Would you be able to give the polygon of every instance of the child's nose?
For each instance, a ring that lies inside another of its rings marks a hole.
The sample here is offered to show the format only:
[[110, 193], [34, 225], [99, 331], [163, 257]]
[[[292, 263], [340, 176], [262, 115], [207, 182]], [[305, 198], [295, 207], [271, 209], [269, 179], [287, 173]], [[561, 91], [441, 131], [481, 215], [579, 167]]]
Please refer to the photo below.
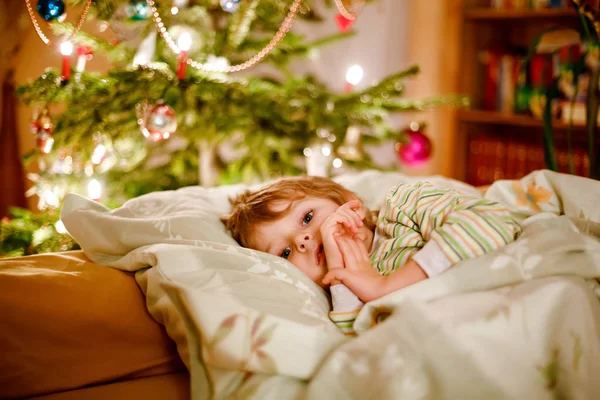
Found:
[[314, 247], [313, 242], [314, 242], [313, 237], [310, 233], [302, 233], [297, 236], [297, 238], [296, 242], [298, 249], [299, 250], [303, 250], [310, 249]]

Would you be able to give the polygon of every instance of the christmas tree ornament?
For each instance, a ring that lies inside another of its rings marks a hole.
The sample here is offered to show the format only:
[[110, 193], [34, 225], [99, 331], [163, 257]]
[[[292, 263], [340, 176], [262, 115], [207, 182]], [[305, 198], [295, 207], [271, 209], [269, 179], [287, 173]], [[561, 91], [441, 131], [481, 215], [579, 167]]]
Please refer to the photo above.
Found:
[[341, 14], [337, 14], [335, 17], [335, 21], [337, 25], [338, 29], [340, 33], [344, 33], [349, 32], [354, 22], [354, 20], [352, 20], [348, 19]]
[[223, 10], [230, 13], [234, 13], [235, 12], [239, 9], [241, 0], [220, 0], [220, 4]]
[[69, 80], [70, 74], [70, 60], [72, 52], [72, 43], [69, 41], [64, 41], [60, 46], [60, 51], [62, 55], [62, 68], [61, 77], [63, 81]]
[[51, 171], [56, 174], [60, 174], [69, 175], [73, 173], [74, 165], [73, 158], [65, 148], [61, 148], [58, 152], [58, 157], [53, 163], [51, 167]]
[[[37, 4], [38, 13], [47, 21], [57, 20], [61, 22], [66, 18], [66, 14], [64, 11], [64, 2], [61, 0], [39, 0]], [[39, 25], [35, 15], [30, 0], [25, 0], [26, 5], [29, 17], [39, 37], [46, 45], [50, 45], [51, 41], [43, 32]], [[83, 9], [77, 24], [66, 40], [68, 41], [72, 39], [80, 30], [86, 17], [93, 0], [87, 0], [87, 1]]]
[[93, 138], [94, 149], [90, 158], [92, 170], [95, 168], [98, 173], [103, 173], [111, 169], [115, 164], [117, 160], [112, 142], [108, 136], [96, 131]]
[[36, 135], [36, 146], [38, 150], [41, 154], [49, 154], [52, 149], [54, 143], [54, 139], [52, 135], [53, 131], [53, 124], [47, 109], [43, 109], [39, 116], [35, 117], [32, 123], [31, 128], [31, 132]]
[[418, 127], [417, 130], [410, 130], [404, 133], [408, 140], [404, 143], [396, 143], [396, 150], [400, 161], [405, 165], [411, 168], [416, 168], [422, 166], [430, 157], [432, 153], [432, 145], [430, 140]]
[[138, 108], [138, 122], [141, 128], [142, 134], [147, 138], [153, 141], [158, 142], [168, 139], [177, 130], [177, 122], [174, 110], [161, 100], [151, 106], [146, 103], [142, 105]]
[[133, 59], [132, 66], [136, 67], [139, 65], [149, 65], [154, 57], [156, 49], [156, 44], [157, 32], [153, 31], [149, 33], [147, 37], [142, 40]]
[[180, 51], [178, 56], [177, 75], [178, 79], [182, 80], [185, 79], [187, 68], [187, 62], [190, 46], [191, 48], [191, 38], [190, 34], [186, 32], [182, 32], [179, 36], [177, 43]]
[[[239, 72], [252, 67], [261, 62], [281, 41], [285, 37], [297, 15], [300, 10], [302, 0], [294, 0], [288, 12], [278, 30], [270, 41], [259, 51], [256, 54], [240, 64], [229, 66], [225, 69], [215, 71], [208, 68], [206, 64], [200, 63], [190, 59], [188, 63], [191, 67], [202, 71], [225, 72]], [[179, 49], [175, 42], [166, 28], [154, 0], [146, 0], [150, 7], [154, 23], [162, 38], [168, 48], [174, 55], [178, 55]], [[239, 1], [229, 0], [233, 3], [239, 3]]]
[[93, 135], [94, 149], [91, 158], [91, 162], [97, 165], [101, 163], [105, 158], [107, 154], [107, 147], [104, 143], [104, 139], [101, 133], [97, 132]]
[[[339, 12], [339, 15], [348, 20], [354, 22], [362, 10], [365, 4], [365, 0], [356, 0], [354, 5], [352, 0], [334, 0], [336, 6]], [[349, 11], [344, 3], [351, 3], [354, 9], [353, 11]]]
[[311, 143], [309, 147], [305, 148], [303, 152], [305, 156], [307, 175], [314, 176], [329, 176], [330, 168], [332, 164], [332, 145], [327, 139], [331, 134], [329, 130], [324, 128], [322, 128], [317, 131], [317, 138]]
[[224, 57], [218, 57], [213, 54], [208, 55], [204, 65], [208, 70], [217, 71], [225, 71], [230, 67], [230, 63], [228, 59]]
[[36, 9], [39, 14], [44, 20], [49, 21], [57, 20], [60, 22], [64, 21], [66, 16], [65, 9], [65, 3], [61, 0], [38, 0]]
[[54, 143], [54, 139], [50, 133], [44, 131], [40, 131], [36, 137], [36, 144], [38, 151], [42, 154], [49, 154], [52, 149]]
[[78, 46], [77, 51], [76, 49], [77, 58], [76, 69], [75, 67], [76, 72], [80, 74], [81, 73], [85, 71], [86, 62], [92, 59], [93, 55], [93, 54], [90, 48], [86, 46]]
[[338, 149], [338, 153], [343, 159], [351, 161], [356, 161], [360, 160], [364, 158], [361, 142], [361, 133], [359, 128], [355, 126], [349, 126], [346, 135], [344, 142]]
[[127, 5], [126, 10], [127, 15], [130, 21], [142, 21], [148, 19], [151, 15], [151, 9], [145, 0], [131, 0], [129, 4]]

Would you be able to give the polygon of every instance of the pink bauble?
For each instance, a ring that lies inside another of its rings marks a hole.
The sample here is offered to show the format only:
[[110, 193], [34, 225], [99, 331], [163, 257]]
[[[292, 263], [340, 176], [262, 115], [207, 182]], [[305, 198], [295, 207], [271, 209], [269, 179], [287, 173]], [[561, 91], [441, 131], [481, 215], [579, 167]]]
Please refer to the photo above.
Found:
[[338, 27], [339, 32], [344, 33], [345, 33], [351, 30], [352, 24], [356, 21], [345, 18], [342, 14], [338, 14], [335, 16], [335, 20]]
[[427, 161], [428, 161], [432, 153], [432, 143], [426, 135], [419, 131], [408, 131], [406, 135], [408, 139], [408, 143], [397, 143], [396, 148], [398, 156], [401, 162], [408, 167], [415, 168], [423, 165]]

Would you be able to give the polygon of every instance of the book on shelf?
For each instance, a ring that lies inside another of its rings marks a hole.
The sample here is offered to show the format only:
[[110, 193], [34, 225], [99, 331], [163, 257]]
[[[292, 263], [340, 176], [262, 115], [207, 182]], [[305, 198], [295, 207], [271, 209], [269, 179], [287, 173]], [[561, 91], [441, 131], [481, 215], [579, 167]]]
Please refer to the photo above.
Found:
[[557, 8], [567, 8], [571, 6], [570, 0], [490, 0], [490, 7], [497, 9], [531, 9], [536, 10], [540, 9]]
[[575, 124], [581, 124], [585, 119], [585, 110], [581, 119], [582, 112], [580, 108], [585, 105], [590, 79], [589, 73], [585, 72], [578, 76], [578, 86], [574, 86], [573, 75], [573, 70], [583, 53], [580, 43], [565, 45], [554, 53], [534, 54], [531, 58], [527, 66], [523, 66], [524, 59], [522, 49], [507, 50], [490, 48], [480, 52], [478, 58], [481, 65], [483, 78], [481, 102], [483, 110], [532, 115], [541, 120], [547, 91], [553, 85], [557, 76], [561, 78], [557, 80], [560, 96], [553, 100], [553, 118], [566, 122], [569, 99], [576, 96], [575, 119]]
[[515, 99], [515, 90], [519, 77], [519, 73], [521, 66], [522, 56], [504, 51], [493, 50], [492, 49], [481, 52], [480, 57], [484, 70], [483, 94], [482, 98], [483, 102], [483, 107], [485, 110], [506, 112], [513, 112]]
[[[488, 185], [499, 179], [519, 179], [534, 171], [546, 168], [542, 143], [521, 140], [517, 137], [505, 138], [492, 134], [483, 133], [475, 135], [470, 141], [467, 168], [467, 183], [477, 186]], [[586, 150], [579, 146], [573, 148], [573, 156], [574, 174], [586, 177], [589, 169], [589, 161]], [[570, 173], [568, 149], [564, 146], [558, 148], [556, 152], [558, 172]]]

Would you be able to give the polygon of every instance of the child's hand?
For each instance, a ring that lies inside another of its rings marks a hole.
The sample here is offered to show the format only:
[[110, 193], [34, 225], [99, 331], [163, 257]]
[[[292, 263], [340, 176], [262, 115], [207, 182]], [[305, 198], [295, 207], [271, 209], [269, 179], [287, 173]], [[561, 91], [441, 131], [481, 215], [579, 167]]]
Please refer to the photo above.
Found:
[[337, 242], [344, 261], [345, 268], [330, 269], [323, 279], [323, 284], [329, 284], [335, 280], [344, 284], [365, 303], [378, 298], [384, 295], [386, 291], [386, 278], [378, 273], [371, 265], [367, 251], [363, 243], [360, 239], [345, 235], [336, 235]]
[[343, 234], [347, 232], [353, 235], [358, 232], [359, 228], [364, 225], [362, 220], [365, 218], [365, 212], [360, 200], [351, 200], [341, 206], [324, 221], [320, 228], [321, 237], [323, 242], [323, 246], [327, 262], [328, 269], [344, 268], [344, 260], [337, 243], [335, 239], [335, 234]]

